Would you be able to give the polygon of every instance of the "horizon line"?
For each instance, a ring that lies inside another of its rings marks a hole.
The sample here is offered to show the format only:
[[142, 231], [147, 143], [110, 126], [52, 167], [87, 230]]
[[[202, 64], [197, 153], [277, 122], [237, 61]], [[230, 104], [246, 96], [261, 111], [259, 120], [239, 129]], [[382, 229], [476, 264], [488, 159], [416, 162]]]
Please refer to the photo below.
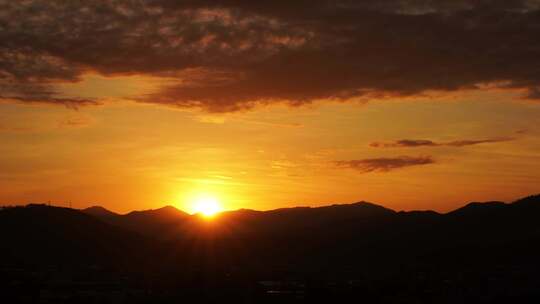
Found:
[[[386, 206], [371, 202], [362, 200], [349, 203], [336, 203], [313, 206], [301, 205], [262, 210], [248, 208], [230, 209], [225, 209], [216, 213], [217, 215], [225, 213], [242, 211], [265, 212], [269, 212], [283, 210], [300, 208], [313, 209], [329, 207], [350, 206], [360, 204], [367, 204], [386, 209], [396, 213], [403, 212], [432, 212], [443, 215], [451, 213], [472, 204], [478, 203], [482, 204], [498, 202], [506, 205], [510, 205], [518, 201], [531, 197], [540, 196], [540, 191], [538, 193], [522, 196], [510, 201], [486, 200], [488, 201], [472, 201], [465, 203], [459, 207], [446, 212], [441, 212], [430, 209], [395, 210]], [[136, 212], [146, 212], [159, 210], [167, 208], [173, 208], [178, 211], [190, 216], [200, 215], [200, 212], [191, 213], [181, 209], [171, 204], [167, 204], [161, 207], [152, 209], [145, 209], [133, 210], [123, 213], [113, 211], [101, 205], [91, 205], [87, 207], [79, 208], [73, 208], [69, 202], [69, 206], [63, 205], [55, 205], [51, 200], [46, 202], [32, 202], [17, 204], [0, 204], [0, 208], [4, 209], [8, 208], [25, 207], [36, 205], [59, 208], [63, 208], [81, 211], [93, 208], [101, 208], [108, 212], [113, 213], [119, 216], [124, 216]]]

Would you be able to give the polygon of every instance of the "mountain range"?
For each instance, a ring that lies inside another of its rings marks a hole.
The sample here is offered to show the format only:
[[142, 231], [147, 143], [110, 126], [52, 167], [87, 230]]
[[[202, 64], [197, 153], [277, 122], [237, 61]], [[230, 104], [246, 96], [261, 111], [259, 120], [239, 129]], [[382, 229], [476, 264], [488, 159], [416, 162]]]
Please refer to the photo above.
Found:
[[194, 284], [201, 281], [222, 284], [230, 281], [246, 283], [270, 278], [281, 281], [295, 279], [329, 282], [331, 278], [363, 280], [376, 287], [381, 282], [397, 282], [416, 281], [426, 276], [435, 277], [434, 280], [458, 282], [462, 277], [467, 276], [467, 284], [478, 284], [488, 274], [497, 278], [496, 286], [502, 282], [514, 282], [516, 273], [526, 284], [522, 286], [529, 293], [540, 279], [536, 278], [540, 266], [540, 195], [534, 195], [510, 203], [498, 202], [470, 203], [459, 209], [443, 214], [432, 211], [396, 211], [367, 202], [311, 208], [307, 207], [287, 208], [268, 211], [240, 210], [223, 212], [210, 220], [198, 215], [190, 215], [170, 206], [154, 210], [136, 211], [121, 215], [98, 206], [80, 210], [35, 204], [0, 209], [0, 259], [4, 264], [31, 265], [38, 268], [53, 265], [76, 268], [86, 265], [98, 265], [116, 273], [128, 273], [143, 280], [154, 280], [163, 284]]

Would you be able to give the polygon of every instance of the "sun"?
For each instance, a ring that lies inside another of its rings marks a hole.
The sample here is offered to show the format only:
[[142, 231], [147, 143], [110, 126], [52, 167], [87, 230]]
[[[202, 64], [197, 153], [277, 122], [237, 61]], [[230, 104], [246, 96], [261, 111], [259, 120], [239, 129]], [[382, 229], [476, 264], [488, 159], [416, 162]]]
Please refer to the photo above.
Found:
[[193, 207], [192, 208], [195, 213], [201, 214], [206, 217], [211, 217], [223, 210], [217, 198], [211, 196], [205, 195], [196, 198], [193, 203]]

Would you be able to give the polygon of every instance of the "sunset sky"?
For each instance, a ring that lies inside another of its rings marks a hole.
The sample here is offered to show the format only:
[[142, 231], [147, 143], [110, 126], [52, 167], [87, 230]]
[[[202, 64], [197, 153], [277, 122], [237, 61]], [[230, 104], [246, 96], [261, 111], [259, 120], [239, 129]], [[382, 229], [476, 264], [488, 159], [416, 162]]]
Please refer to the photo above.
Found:
[[190, 212], [195, 198], [204, 194], [218, 198], [225, 209], [249, 208], [262, 210], [298, 206], [316, 206], [365, 200], [398, 210], [427, 209], [447, 212], [470, 201], [511, 200], [540, 191], [540, 1], [513, 0], [497, 1], [472, 0], [264, 1], [238, 0], [210, 1], [181, 1], [159, 0], [18, 1], [0, 0], [0, 205], [45, 202], [81, 208], [99, 204], [118, 213], [171, 205]]

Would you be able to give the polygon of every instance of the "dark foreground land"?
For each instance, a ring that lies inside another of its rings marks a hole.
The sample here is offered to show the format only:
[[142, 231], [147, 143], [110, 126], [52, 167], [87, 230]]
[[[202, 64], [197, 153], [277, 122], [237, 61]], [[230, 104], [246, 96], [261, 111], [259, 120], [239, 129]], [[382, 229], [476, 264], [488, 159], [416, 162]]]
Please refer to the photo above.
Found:
[[261, 212], [249, 210], [226, 212], [210, 221], [184, 213], [171, 207], [119, 215], [98, 207], [81, 210], [35, 205], [0, 209], [0, 303], [355, 303], [540, 303], [540, 196], [531, 196], [509, 204], [498, 202], [472, 203], [445, 215], [429, 211], [398, 212], [365, 202], [316, 208], [295, 208]]

